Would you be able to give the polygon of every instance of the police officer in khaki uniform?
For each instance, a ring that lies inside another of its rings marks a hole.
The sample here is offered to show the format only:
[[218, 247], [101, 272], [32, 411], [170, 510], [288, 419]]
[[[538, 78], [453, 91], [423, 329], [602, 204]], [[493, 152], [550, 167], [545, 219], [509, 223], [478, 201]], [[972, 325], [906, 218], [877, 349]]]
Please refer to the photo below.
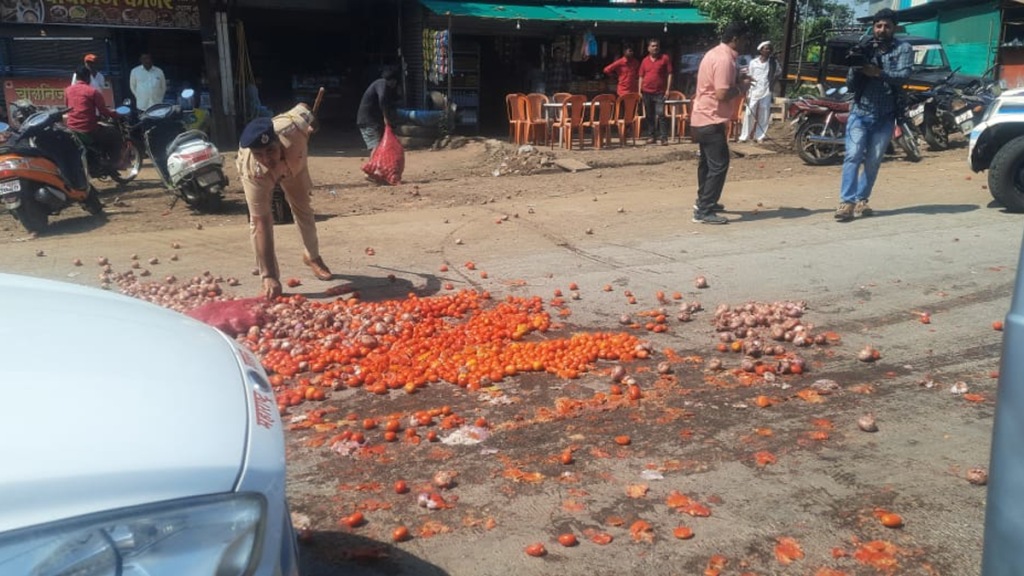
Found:
[[300, 104], [292, 109], [273, 118], [258, 118], [249, 123], [242, 132], [236, 166], [243, 186], [250, 217], [250, 232], [259, 271], [263, 281], [263, 293], [270, 300], [282, 294], [279, 269], [274, 247], [273, 224], [271, 205], [274, 187], [280, 183], [293, 214], [305, 248], [303, 262], [310, 267], [317, 278], [324, 281], [332, 279], [332, 274], [321, 258], [310, 194], [312, 186], [307, 164], [308, 137], [313, 130], [313, 116], [306, 104]]

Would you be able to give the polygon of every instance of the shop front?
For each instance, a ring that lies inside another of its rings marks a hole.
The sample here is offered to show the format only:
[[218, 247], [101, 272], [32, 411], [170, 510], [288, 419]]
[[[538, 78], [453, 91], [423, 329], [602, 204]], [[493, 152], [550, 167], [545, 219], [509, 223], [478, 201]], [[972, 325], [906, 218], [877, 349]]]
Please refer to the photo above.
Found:
[[[443, 0], [417, 0], [418, 10], [407, 8], [404, 22], [408, 37], [403, 36], [412, 102], [429, 103], [432, 94], [446, 94], [459, 108], [457, 129], [464, 134], [499, 134], [507, 129], [504, 95], [514, 92], [551, 94], [559, 90], [592, 96], [616, 92], [616, 78], [603, 74], [604, 67], [621, 56], [624, 45], [632, 47], [638, 58], [645, 56], [647, 39], [657, 38], [677, 69], [681, 66], [682, 55], [714, 46], [714, 26], [693, 7], [687, 5], [646, 8], [591, 5], [539, 4], [497, 4]], [[677, 73], [673, 83], [682, 86]]]
[[163, 69], [168, 79], [168, 99], [182, 86], [200, 87], [202, 62], [198, 36], [199, 22], [198, 0], [0, 0], [0, 80], [3, 84], [3, 102], [5, 111], [12, 99], [27, 99], [38, 105], [52, 105], [63, 102], [63, 91], [85, 54], [97, 54], [99, 70], [104, 74], [107, 85], [102, 92], [111, 105], [129, 96], [128, 76], [142, 52], [150, 52], [157, 66]]

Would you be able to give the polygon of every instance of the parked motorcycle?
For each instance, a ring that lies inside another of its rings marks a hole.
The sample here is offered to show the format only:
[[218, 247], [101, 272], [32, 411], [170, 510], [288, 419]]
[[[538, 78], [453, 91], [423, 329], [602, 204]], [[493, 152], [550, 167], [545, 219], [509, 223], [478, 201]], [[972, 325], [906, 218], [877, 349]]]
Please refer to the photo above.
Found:
[[929, 90], [922, 93], [907, 95], [911, 101], [907, 115], [912, 121], [912, 126], [918, 130], [932, 150], [948, 150], [950, 136], [957, 133], [967, 136], [995, 98], [997, 90], [995, 82], [976, 81], [964, 86], [952, 86], [950, 82], [956, 70]]
[[[91, 143], [87, 144], [73, 132], [75, 139], [86, 152], [88, 177], [103, 180], [110, 178], [121, 185], [134, 180], [140, 171], [142, 158], [139, 149], [130, 137], [130, 128], [127, 120], [130, 108], [122, 106], [115, 110], [121, 117], [103, 121], [102, 123], [116, 128], [119, 135], [119, 141], [115, 147], [120, 153], [112, 158], [108, 157], [108, 152]], [[33, 104], [25, 99], [11, 104], [12, 120], [19, 124], [40, 110]]]
[[[173, 195], [184, 200], [188, 206], [198, 211], [213, 212], [220, 208], [228, 180], [223, 171], [223, 157], [205, 134], [198, 130], [186, 130], [182, 110], [178, 105], [160, 103], [153, 106], [141, 113], [137, 125], [131, 129], [143, 143], [147, 154], [156, 168], [166, 189]], [[182, 98], [191, 98], [193, 91], [187, 90], [182, 93]]]
[[[826, 98], [801, 98], [790, 104], [790, 115], [794, 117], [793, 123], [798, 125], [794, 140], [798, 154], [803, 161], [810, 165], [824, 165], [836, 163], [842, 160], [845, 148], [845, 132], [851, 106], [850, 96], [846, 87], [829, 90]], [[916, 136], [903, 114], [897, 118], [892, 141], [903, 150], [909, 160], [915, 162], [922, 159]]]
[[[0, 148], [0, 205], [11, 213], [29, 233], [41, 234], [47, 229], [49, 216], [57, 214], [73, 203], [78, 203], [89, 213], [95, 215], [102, 213], [103, 209], [96, 190], [89, 181], [85, 153], [69, 131], [61, 125], [66, 108], [36, 112], [23, 121], [18, 129]], [[0, 122], [0, 133], [9, 128]]]

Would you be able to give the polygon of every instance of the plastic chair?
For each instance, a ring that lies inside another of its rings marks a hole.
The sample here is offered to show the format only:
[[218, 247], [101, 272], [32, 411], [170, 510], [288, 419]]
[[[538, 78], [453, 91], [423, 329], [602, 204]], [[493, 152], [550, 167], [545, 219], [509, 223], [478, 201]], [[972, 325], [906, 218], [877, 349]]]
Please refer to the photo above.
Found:
[[543, 105], [549, 102], [548, 97], [543, 94], [531, 93], [522, 98], [524, 109], [524, 135], [523, 142], [530, 141], [537, 145], [547, 136], [548, 120], [544, 115], [544, 109]]
[[573, 94], [566, 92], [559, 92], [552, 95], [552, 101], [556, 103], [561, 103], [568, 99]]
[[552, 129], [557, 128], [560, 133], [562, 145], [571, 150], [572, 148], [573, 134], [574, 130], [580, 142], [581, 149], [584, 144], [584, 112], [586, 101], [586, 96], [582, 95], [572, 95], [562, 103], [562, 107], [558, 123], [553, 125]]
[[727, 123], [727, 141], [737, 141], [740, 134], [744, 109], [744, 105], [746, 100], [746, 95], [742, 95], [739, 101], [738, 105], [729, 121]]
[[632, 136], [634, 146], [639, 136], [638, 111], [642, 96], [638, 93], [628, 93], [620, 96], [616, 99], [614, 125], [615, 125], [622, 145], [626, 145], [627, 129]]
[[601, 149], [605, 143], [610, 142], [612, 123], [615, 117], [616, 96], [612, 94], [601, 94], [594, 97], [591, 104], [589, 120], [584, 123], [584, 127], [591, 129], [592, 141], [592, 146], [596, 149]]
[[522, 139], [521, 132], [522, 132], [524, 116], [522, 107], [520, 104], [519, 99], [526, 96], [520, 93], [511, 93], [506, 95], [506, 109], [509, 125], [509, 141], [516, 144], [522, 144]]
[[[685, 103], [678, 104], [665, 104], [666, 115], [669, 119], [670, 123], [670, 132], [669, 137], [679, 142], [685, 132], [686, 123], [688, 118], [688, 111]], [[681, 91], [670, 91], [666, 100], [684, 100], [685, 97]]]

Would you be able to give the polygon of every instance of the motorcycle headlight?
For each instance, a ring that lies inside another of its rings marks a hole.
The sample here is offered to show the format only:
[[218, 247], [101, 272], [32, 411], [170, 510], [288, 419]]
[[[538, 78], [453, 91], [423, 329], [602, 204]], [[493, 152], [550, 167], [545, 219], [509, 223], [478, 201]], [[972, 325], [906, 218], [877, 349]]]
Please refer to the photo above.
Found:
[[194, 574], [236, 575], [251, 572], [251, 564], [258, 558], [266, 503], [262, 496], [251, 494], [233, 494], [174, 501], [101, 513], [0, 534], [0, 573], [39, 576], [117, 576], [135, 574], [151, 576]]

